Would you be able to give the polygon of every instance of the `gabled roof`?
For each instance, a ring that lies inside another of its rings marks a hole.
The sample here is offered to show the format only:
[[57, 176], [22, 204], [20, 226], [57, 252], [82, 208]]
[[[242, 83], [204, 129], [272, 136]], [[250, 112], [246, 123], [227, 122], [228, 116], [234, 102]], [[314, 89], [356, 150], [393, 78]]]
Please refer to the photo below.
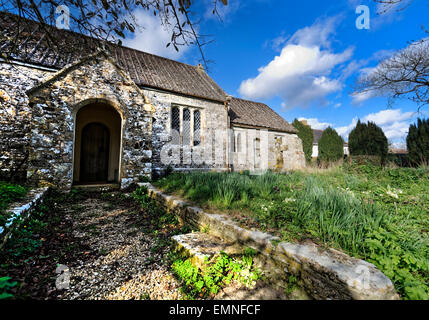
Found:
[[[71, 63], [74, 63], [87, 56], [95, 53], [102, 41], [77, 33], [48, 26], [43, 26], [50, 29], [50, 34], [54, 35], [58, 45], [53, 45], [40, 23], [22, 19], [18, 23], [18, 17], [4, 12], [0, 12], [0, 28], [2, 32], [0, 36], [0, 51], [9, 52], [14, 42], [19, 44], [13, 51], [12, 59], [58, 70]], [[202, 68], [186, 64], [165, 58], [107, 42], [102, 42], [120, 67], [129, 74], [132, 79], [138, 86], [156, 88], [177, 93], [221, 102], [225, 101], [226, 94]], [[14, 37], [19, 27], [22, 38], [15, 42]]]
[[[0, 28], [2, 32], [0, 36], [0, 52], [13, 52], [12, 59], [39, 66], [59, 70], [69, 65], [73, 64], [98, 52], [98, 48], [102, 45], [119, 67], [128, 73], [132, 80], [140, 87], [153, 88], [190, 96], [221, 102], [225, 102], [227, 95], [202, 68], [183, 63], [108, 42], [95, 39], [72, 31], [62, 30], [27, 19], [18, 19], [18, 16], [4, 12], [0, 12]], [[236, 98], [232, 98], [230, 114], [232, 123], [259, 128], [265, 128], [283, 132], [297, 133], [296, 129], [265, 104]], [[47, 36], [44, 28], [49, 28], [49, 33], [55, 37], [55, 45]], [[19, 27], [21, 38], [17, 41], [13, 41]], [[13, 43], [17, 43], [17, 47], [12, 49]]]
[[283, 132], [294, 133], [298, 132], [296, 129], [273, 110], [265, 104], [236, 98], [232, 98], [230, 104], [230, 118], [232, 124], [249, 126], [252, 127], [272, 129]]

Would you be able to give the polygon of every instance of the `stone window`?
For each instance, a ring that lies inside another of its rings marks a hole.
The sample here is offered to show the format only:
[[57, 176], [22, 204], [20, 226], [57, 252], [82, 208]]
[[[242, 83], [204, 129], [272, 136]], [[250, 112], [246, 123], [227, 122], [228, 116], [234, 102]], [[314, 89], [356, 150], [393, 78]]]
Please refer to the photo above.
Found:
[[236, 132], [231, 135], [231, 148], [232, 152], [237, 153], [238, 153], [242, 152], [241, 147], [241, 142], [242, 144], [241, 137], [241, 133], [238, 133]]
[[260, 139], [258, 138], [257, 137], [254, 141], [254, 165], [255, 169], [259, 169], [261, 166], [261, 154], [260, 143]]
[[236, 152], [235, 136], [234, 132], [233, 132], [229, 135], [230, 143], [230, 151], [234, 153]]
[[171, 113], [171, 127], [172, 143], [178, 145], [185, 145], [196, 146], [200, 145], [201, 141], [201, 113], [199, 110], [195, 110], [191, 108], [183, 107], [179, 107], [173, 106]]
[[236, 142], [235, 144], [236, 148], [235, 152], [241, 153], [242, 152], [241, 143], [242, 145], [241, 137], [241, 133], [238, 133], [236, 137]]

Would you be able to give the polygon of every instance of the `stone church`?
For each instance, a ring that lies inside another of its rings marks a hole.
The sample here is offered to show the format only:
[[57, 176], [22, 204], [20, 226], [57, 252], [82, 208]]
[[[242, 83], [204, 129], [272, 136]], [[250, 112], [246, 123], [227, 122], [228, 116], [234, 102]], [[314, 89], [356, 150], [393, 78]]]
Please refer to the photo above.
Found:
[[[257, 172], [268, 169], [283, 171], [305, 167], [305, 158], [296, 129], [265, 104], [230, 97], [207, 73], [201, 65], [193, 66], [129, 48], [104, 42], [70, 31], [50, 28], [59, 41], [53, 45], [40, 24], [27, 20], [18, 22], [16, 16], [0, 13], [1, 40], [0, 52], [13, 52], [10, 57], [0, 56], [0, 180], [9, 177], [41, 185], [50, 185], [65, 189], [78, 184], [118, 184], [124, 187], [142, 178], [162, 174], [167, 168], [182, 171], [202, 170], [233, 171], [248, 170]], [[19, 27], [21, 39], [16, 40], [16, 31]]]

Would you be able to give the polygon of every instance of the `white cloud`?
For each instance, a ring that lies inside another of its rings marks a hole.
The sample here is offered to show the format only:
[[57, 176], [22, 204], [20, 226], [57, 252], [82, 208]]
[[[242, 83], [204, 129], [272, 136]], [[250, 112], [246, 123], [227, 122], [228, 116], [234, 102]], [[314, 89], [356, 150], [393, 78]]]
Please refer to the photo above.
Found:
[[352, 104], [358, 105], [361, 104], [366, 101], [377, 96], [377, 93], [374, 91], [368, 91], [364, 92], [352, 93]]
[[411, 119], [415, 114], [415, 112], [406, 112], [402, 113], [400, 109], [390, 109], [388, 110], [383, 110], [377, 113], [373, 113], [368, 115], [363, 119], [366, 121], [370, 121], [375, 123], [380, 126], [393, 123]]
[[354, 129], [358, 121], [358, 118], [354, 118], [351, 123], [347, 126], [340, 127], [336, 128], [335, 129], [339, 135], [341, 135], [346, 142], [348, 140], [348, 136], [350, 132]]
[[321, 21], [317, 21], [314, 25], [298, 30], [286, 43], [278, 56], [274, 57], [272, 61], [258, 70], [259, 74], [254, 78], [243, 81], [240, 86], [239, 91], [242, 96], [252, 99], [261, 99], [279, 96], [284, 100], [283, 106], [290, 108], [298, 106], [306, 107], [316, 100], [321, 104], [326, 103], [325, 97], [329, 94], [341, 90], [343, 86], [342, 81], [330, 77], [331, 72], [339, 65], [351, 58], [354, 49], [350, 48], [342, 52], [334, 53], [330, 48], [330, 37], [333, 33], [340, 18], [336, 17]]
[[161, 25], [161, 22], [158, 16], [154, 16], [150, 11], [139, 9], [133, 12], [136, 19], [137, 25], [142, 28], [137, 28], [134, 33], [132, 38], [123, 40], [124, 45], [138, 50], [150, 53], [172, 59], [178, 59], [190, 48], [187, 46], [180, 46], [178, 53], [171, 44], [167, 49], [166, 45], [171, 41], [171, 33], [165, 26]]
[[274, 51], [279, 52], [280, 52], [285, 44], [288, 40], [290, 36], [289, 35], [285, 35], [285, 32], [283, 31], [280, 36], [277, 37], [273, 39], [268, 40], [264, 43], [264, 47], [271, 47]]

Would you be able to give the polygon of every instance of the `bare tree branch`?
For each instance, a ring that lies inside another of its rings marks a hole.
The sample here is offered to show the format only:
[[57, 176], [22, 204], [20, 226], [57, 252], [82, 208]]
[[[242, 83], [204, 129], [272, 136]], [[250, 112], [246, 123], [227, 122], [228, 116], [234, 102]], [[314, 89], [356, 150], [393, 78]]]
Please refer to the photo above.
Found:
[[415, 0], [375, 0], [373, 1], [381, 5], [379, 9], [378, 14], [384, 14], [392, 10], [393, 9], [397, 11], [398, 12], [406, 10], [414, 1]]
[[[169, 30], [171, 34], [171, 39], [167, 46], [172, 45], [178, 52], [180, 46], [187, 46], [194, 45], [198, 47], [203, 62], [207, 70], [207, 61], [202, 47], [209, 42], [202, 41], [203, 36], [199, 34], [196, 27], [199, 22], [191, 17], [191, 9], [196, 7], [196, 1], [192, 0], [91, 0], [87, 1], [81, 0], [65, 0], [61, 1], [51, 0], [0, 0], [0, 11], [7, 12], [18, 15], [21, 20], [28, 19], [39, 22], [43, 31], [51, 45], [58, 45], [60, 41], [56, 39], [51, 27], [55, 25], [57, 16], [56, 9], [60, 4], [67, 6], [70, 10], [70, 26], [72, 30], [99, 40], [114, 42], [121, 45], [127, 33], [134, 33], [136, 28], [140, 28], [133, 13], [137, 9], [146, 10], [159, 17], [161, 25]], [[14, 45], [7, 47], [16, 49], [20, 42], [25, 40], [21, 33], [22, 29], [18, 28], [13, 39], [5, 39], [1, 36], [1, 42], [14, 40]], [[227, 0], [213, 0], [213, 14], [218, 14], [218, 1], [227, 6]], [[12, 52], [2, 52], [3, 56], [11, 56]]]
[[429, 42], [424, 39], [411, 44], [406, 48], [396, 53], [391, 57], [383, 61], [372, 71], [358, 79], [354, 94], [360, 94], [372, 92], [382, 95], [386, 95], [393, 100], [398, 98], [405, 97], [418, 104], [419, 109], [429, 103]]

